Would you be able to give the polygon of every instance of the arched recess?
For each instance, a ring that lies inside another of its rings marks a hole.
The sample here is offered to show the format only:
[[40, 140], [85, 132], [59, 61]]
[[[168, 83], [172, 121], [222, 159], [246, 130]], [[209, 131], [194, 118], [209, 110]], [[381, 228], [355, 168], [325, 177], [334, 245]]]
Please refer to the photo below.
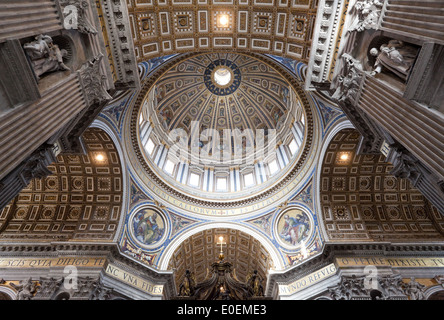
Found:
[[441, 286], [435, 286], [428, 290], [427, 290], [426, 294], [427, 300], [444, 300], [444, 288]]
[[2, 224], [0, 232], [0, 241], [28, 242], [33, 241], [94, 241], [110, 242], [114, 240], [120, 220], [123, 190], [121, 162], [115, 145], [109, 135], [99, 128], [88, 128], [82, 136], [86, 154], [60, 154], [57, 158], [57, 162], [48, 167], [53, 174], [41, 179], [33, 179], [27, 187], [0, 212], [0, 220]]
[[[326, 134], [320, 149], [318, 164], [316, 168], [314, 188], [316, 212], [320, 213], [322, 212], [321, 203], [321, 195], [320, 191], [322, 170], [322, 166], [325, 155], [333, 138], [342, 130], [347, 129], [354, 129], [353, 124], [348, 120], [343, 120], [331, 128]], [[319, 224], [324, 239], [328, 240], [328, 236], [326, 228], [322, 218]]]
[[116, 150], [120, 163], [122, 177], [121, 178], [121, 187], [122, 193], [120, 215], [116, 232], [115, 231], [114, 241], [118, 241], [124, 227], [126, 215], [125, 214], [128, 210], [128, 192], [127, 187], [129, 184], [129, 174], [126, 168], [127, 159], [125, 157], [125, 153], [122, 147], [121, 142], [116, 132], [105, 122], [97, 119], [92, 122], [90, 129], [94, 128], [97, 130], [101, 130], [105, 132], [112, 141]]
[[175, 271], [175, 280], [177, 289], [185, 277], [185, 270], [190, 270], [195, 276], [198, 283], [206, 279], [207, 273], [211, 271], [211, 265], [217, 261], [221, 249], [219, 238], [221, 235], [224, 239], [222, 249], [225, 257], [225, 261], [232, 263], [235, 275], [239, 281], [245, 282], [248, 273], [257, 270], [259, 274], [264, 280], [263, 284], [265, 287], [268, 271], [274, 267], [275, 263], [272, 255], [267, 248], [263, 245], [261, 241], [242, 228], [233, 229], [233, 225], [227, 224], [224, 228], [219, 223], [217, 228], [208, 225], [206, 229], [194, 230], [193, 234], [187, 236], [184, 240], [170, 248], [168, 258], [163, 261], [168, 264], [167, 269]]
[[0, 285], [0, 300], [15, 300], [17, 295], [17, 291], [9, 287]]
[[394, 242], [417, 241], [442, 241], [444, 237], [444, 220], [437, 211], [407, 179], [399, 179], [390, 174], [393, 166], [386, 162], [383, 155], [371, 155], [357, 154], [360, 137], [359, 132], [354, 129], [343, 129], [336, 134], [329, 143], [322, 161], [319, 189], [321, 212], [321, 217], [328, 240], [336, 242], [343, 241], [390, 241]]

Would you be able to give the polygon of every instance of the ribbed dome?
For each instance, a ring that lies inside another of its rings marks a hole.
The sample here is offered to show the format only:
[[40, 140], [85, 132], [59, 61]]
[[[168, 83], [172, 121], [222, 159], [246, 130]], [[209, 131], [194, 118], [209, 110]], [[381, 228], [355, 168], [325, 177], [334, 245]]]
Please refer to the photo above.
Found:
[[232, 197], [234, 191], [239, 197], [250, 196], [275, 184], [278, 179], [287, 173], [299, 159], [305, 139], [305, 119], [302, 101], [299, 95], [281, 74], [268, 63], [255, 57], [230, 53], [215, 53], [211, 54], [199, 54], [181, 60], [161, 74], [150, 90], [145, 94], [139, 119], [139, 138], [145, 152], [145, 158], [159, 177], [188, 195], [198, 193], [202, 198], [219, 200]]
[[201, 131], [208, 128], [220, 130], [227, 129], [253, 129], [276, 129], [285, 119], [289, 92], [288, 85], [282, 77], [267, 65], [250, 57], [229, 53], [225, 54], [211, 54], [198, 56], [179, 64], [162, 76], [157, 83], [157, 113], [159, 120], [167, 131], [177, 128], [181, 128], [190, 133], [191, 121], [199, 121]]

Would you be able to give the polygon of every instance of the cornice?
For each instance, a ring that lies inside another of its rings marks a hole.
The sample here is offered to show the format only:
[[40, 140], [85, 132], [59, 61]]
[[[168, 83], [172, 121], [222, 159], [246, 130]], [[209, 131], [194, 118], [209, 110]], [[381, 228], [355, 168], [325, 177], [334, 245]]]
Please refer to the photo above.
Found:
[[330, 243], [325, 245], [323, 253], [298, 265], [282, 271], [270, 273], [268, 277], [267, 290], [267, 294], [271, 295], [274, 288], [277, 283], [284, 283], [293, 282], [303, 278], [308, 275], [334, 262], [336, 258], [345, 256], [349, 258], [366, 256], [371, 257], [394, 257], [398, 258], [403, 257], [444, 257], [444, 244], [434, 243], [421, 243], [417, 244], [399, 243], [364, 243], [346, 244]]

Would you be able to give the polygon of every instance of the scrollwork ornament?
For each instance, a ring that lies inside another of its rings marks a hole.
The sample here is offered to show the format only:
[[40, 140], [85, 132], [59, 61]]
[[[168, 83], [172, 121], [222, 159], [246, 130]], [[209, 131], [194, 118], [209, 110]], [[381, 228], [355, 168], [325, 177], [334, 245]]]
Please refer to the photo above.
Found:
[[100, 69], [101, 61], [103, 58], [103, 54], [100, 54], [94, 58], [83, 65], [79, 71], [82, 84], [85, 95], [89, 105], [96, 103], [100, 103], [111, 100], [112, 98], [108, 93], [104, 86], [104, 81], [107, 77], [102, 74]]
[[350, 32], [355, 31], [360, 32], [364, 31], [368, 29], [377, 29], [381, 14], [383, 3], [383, 1], [375, 0], [358, 0], [351, 9], [350, 14], [353, 18], [350, 26], [348, 30]]
[[102, 282], [100, 281], [98, 282], [93, 283], [93, 288], [94, 288], [91, 295], [90, 300], [109, 300], [111, 297], [114, 290], [115, 289], [104, 286]]
[[359, 276], [353, 275], [351, 276], [343, 276], [340, 283], [337, 286], [328, 288], [331, 296], [334, 300], [351, 300], [356, 298], [361, 299], [363, 298], [368, 299], [370, 296], [370, 291], [366, 286], [366, 276]]
[[54, 278], [45, 278], [41, 277], [39, 283], [40, 281], [40, 288], [38, 294], [40, 296], [49, 297], [57, 291], [60, 287], [63, 282], [63, 278], [58, 279]]
[[395, 166], [391, 172], [392, 175], [399, 178], [407, 178], [415, 180], [420, 173], [418, 167], [418, 160], [410, 154], [406, 152], [402, 151], [398, 153], [398, 154], [393, 164]]
[[89, 21], [87, 10], [89, 9], [89, 5], [88, 1], [84, 0], [59, 0], [61, 6], [62, 6], [65, 19], [64, 25], [66, 29], [77, 29], [80, 33], [89, 34], [97, 34], [97, 31], [94, 26], [92, 22]]
[[402, 278], [401, 275], [388, 275], [390, 276], [380, 277], [379, 276], [378, 281], [380, 286], [385, 292], [385, 296], [389, 297], [396, 296], [404, 295]]
[[88, 277], [79, 277], [78, 279], [77, 286], [77, 290], [74, 292], [73, 297], [84, 298], [88, 298], [90, 295], [93, 289], [96, 287], [99, 280], [86, 276]]
[[444, 288], [444, 275], [438, 275], [434, 277], [434, 280]]

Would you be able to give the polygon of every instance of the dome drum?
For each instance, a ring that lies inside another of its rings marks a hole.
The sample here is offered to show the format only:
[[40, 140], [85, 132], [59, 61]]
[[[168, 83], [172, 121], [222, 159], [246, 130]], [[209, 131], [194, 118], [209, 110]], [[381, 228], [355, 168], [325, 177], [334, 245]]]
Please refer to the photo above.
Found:
[[[230, 193], [244, 191], [252, 192], [270, 185], [275, 177], [283, 175], [297, 159], [301, 147], [304, 143], [305, 127], [305, 117], [300, 98], [284, 78], [272, 68], [264, 63], [251, 57], [231, 54], [201, 55], [185, 61], [177, 65], [163, 74], [145, 98], [139, 120], [139, 136], [147, 160], [158, 174], [175, 186], [179, 183], [184, 190], [199, 190], [210, 193], [215, 191], [217, 197], [224, 193]], [[233, 77], [224, 84], [217, 84], [217, 76]]]

